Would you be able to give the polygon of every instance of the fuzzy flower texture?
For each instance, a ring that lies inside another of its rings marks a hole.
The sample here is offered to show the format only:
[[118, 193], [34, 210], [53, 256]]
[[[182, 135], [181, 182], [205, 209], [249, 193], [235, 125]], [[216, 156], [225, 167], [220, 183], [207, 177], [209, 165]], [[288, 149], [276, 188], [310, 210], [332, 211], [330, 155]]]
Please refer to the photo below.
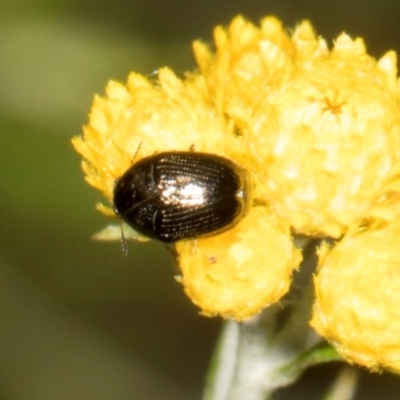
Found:
[[338, 36], [330, 49], [325, 40], [317, 36], [309, 22], [303, 21], [289, 34], [275, 17], [265, 17], [257, 27], [239, 16], [227, 28], [217, 27], [214, 32], [215, 51], [203, 42], [194, 41], [193, 48], [198, 70], [181, 78], [168, 68], [159, 69], [157, 77], [148, 77], [135, 73], [130, 73], [126, 85], [113, 81], [108, 83], [105, 97], [95, 97], [89, 120], [82, 137], [73, 138], [73, 145], [83, 158], [83, 169], [88, 183], [103, 193], [107, 201], [98, 207], [103, 213], [116, 218], [112, 205], [113, 188], [116, 180], [135, 162], [146, 156], [167, 150], [198, 151], [216, 154], [232, 160], [248, 172], [251, 183], [251, 204], [246, 216], [233, 228], [215, 236], [182, 241], [175, 244], [180, 270], [178, 278], [187, 294], [205, 315], [244, 320], [276, 302], [288, 291], [293, 271], [298, 268], [302, 258], [301, 251], [293, 244], [292, 234], [331, 238], [318, 249], [319, 263], [314, 279], [316, 296], [311, 325], [348, 360], [375, 369], [385, 368], [400, 371], [400, 113], [399, 102], [400, 84], [397, 78], [396, 55], [392, 50], [377, 60], [368, 55], [362, 38], [353, 39], [344, 33]]

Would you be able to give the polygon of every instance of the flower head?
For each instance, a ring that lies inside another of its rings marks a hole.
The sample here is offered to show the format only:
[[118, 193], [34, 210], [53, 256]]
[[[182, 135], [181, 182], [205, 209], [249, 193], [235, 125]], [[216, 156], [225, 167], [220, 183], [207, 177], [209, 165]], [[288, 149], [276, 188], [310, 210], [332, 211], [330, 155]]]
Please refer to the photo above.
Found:
[[317, 299], [311, 324], [318, 332], [332, 343], [343, 357], [352, 362], [364, 365], [371, 369], [378, 370], [385, 367], [400, 372], [400, 258], [398, 250], [400, 245], [400, 220], [381, 229], [357, 232], [344, 239], [330, 252], [327, 245], [320, 249], [320, 270], [315, 279]]
[[[329, 237], [337, 241], [321, 248], [318, 273], [315, 279], [317, 294], [312, 325], [333, 343], [346, 358], [375, 368], [382, 366], [400, 368], [399, 339], [399, 328], [395, 325], [390, 334], [380, 335], [378, 342], [370, 341], [392, 321], [399, 320], [396, 306], [400, 277], [396, 272], [399, 229], [399, 199], [400, 122], [399, 93], [395, 52], [389, 52], [378, 61], [367, 54], [362, 38], [353, 40], [343, 32], [335, 41], [331, 50], [323, 39], [316, 36], [309, 22], [304, 21], [289, 35], [275, 17], [266, 17], [258, 28], [239, 16], [227, 28], [217, 27], [214, 32], [215, 52], [199, 40], [192, 44], [199, 70], [180, 79], [168, 68], [160, 69], [156, 78], [148, 78], [136, 73], [130, 73], [126, 86], [113, 81], [108, 84], [105, 97], [96, 97], [82, 138], [74, 138], [73, 144], [82, 157], [87, 182], [103, 193], [108, 203], [98, 207], [106, 214], [115, 216], [112, 205], [114, 183], [133, 163], [144, 157], [168, 150], [209, 152], [231, 159], [247, 171], [251, 177], [252, 202], [247, 215], [232, 229], [215, 236], [178, 242], [176, 248], [181, 274], [178, 278], [189, 296], [205, 315], [216, 315], [241, 320], [257, 313], [270, 304], [276, 302], [289, 290], [292, 272], [300, 265], [301, 253], [293, 243], [291, 233], [317, 237]], [[386, 346], [385, 353], [370, 353], [378, 346]]]

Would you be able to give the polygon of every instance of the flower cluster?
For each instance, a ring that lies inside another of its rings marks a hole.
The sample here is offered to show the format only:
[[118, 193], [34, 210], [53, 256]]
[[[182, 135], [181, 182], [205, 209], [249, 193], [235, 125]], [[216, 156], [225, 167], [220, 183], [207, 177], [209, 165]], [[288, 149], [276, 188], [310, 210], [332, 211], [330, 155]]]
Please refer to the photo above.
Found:
[[214, 32], [215, 52], [198, 40], [192, 45], [199, 70], [180, 79], [168, 68], [159, 69], [156, 80], [131, 72], [126, 85], [115, 82], [108, 83], [105, 97], [96, 96], [83, 137], [73, 138], [74, 147], [83, 157], [83, 167], [88, 183], [103, 193], [109, 204], [98, 206], [104, 213], [115, 217], [112, 205], [113, 184], [130, 166], [132, 161], [167, 150], [195, 150], [220, 155], [232, 160], [250, 173], [252, 185], [252, 206], [242, 221], [232, 229], [216, 236], [180, 242], [175, 244], [181, 273], [177, 278], [193, 302], [207, 315], [241, 320], [253, 315], [280, 299], [288, 290], [293, 272], [301, 263], [301, 251], [293, 244], [292, 233], [315, 237], [331, 237], [336, 245], [323, 245], [319, 251], [319, 265], [315, 278], [316, 298], [311, 325], [349, 360], [374, 368], [386, 367], [400, 370], [400, 260], [397, 250], [400, 246], [400, 128], [399, 87], [395, 52], [389, 52], [377, 61], [367, 54], [363, 41], [341, 33], [330, 50], [324, 39], [316, 36], [309, 22], [304, 21], [289, 35], [275, 17], [266, 17], [258, 28], [239, 16], [227, 28], [217, 27]]

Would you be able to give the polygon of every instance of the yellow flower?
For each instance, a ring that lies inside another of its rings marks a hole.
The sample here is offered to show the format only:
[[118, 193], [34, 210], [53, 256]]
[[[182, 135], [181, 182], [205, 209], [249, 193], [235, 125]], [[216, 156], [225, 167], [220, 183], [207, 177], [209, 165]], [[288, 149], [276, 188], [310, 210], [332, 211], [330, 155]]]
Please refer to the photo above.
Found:
[[[216, 315], [241, 320], [254, 315], [270, 304], [278, 301], [289, 289], [292, 272], [300, 265], [301, 253], [293, 243], [291, 232], [312, 237], [331, 237], [336, 243], [321, 247], [318, 273], [315, 279], [317, 294], [312, 325], [332, 342], [346, 358], [373, 368], [387, 367], [400, 369], [400, 357], [396, 352], [400, 345], [397, 309], [400, 275], [396, 273], [399, 230], [399, 196], [400, 124], [399, 91], [395, 52], [389, 52], [378, 61], [369, 56], [361, 39], [352, 39], [343, 32], [335, 41], [331, 50], [323, 39], [316, 36], [309, 22], [301, 22], [290, 36], [275, 17], [266, 17], [258, 27], [238, 16], [227, 28], [217, 27], [214, 32], [215, 52], [202, 42], [194, 42], [193, 47], [199, 70], [180, 79], [168, 68], [160, 69], [156, 78], [151, 79], [136, 73], [130, 73], [126, 86], [113, 81], [108, 84], [105, 97], [96, 97], [83, 136], [72, 139], [74, 146], [83, 157], [83, 167], [87, 182], [103, 193], [108, 203], [97, 206], [103, 213], [114, 216], [112, 201], [114, 183], [133, 163], [146, 156], [167, 150], [200, 151], [216, 154], [232, 160], [248, 171], [251, 178], [252, 201], [248, 214], [232, 229], [215, 236], [179, 242], [175, 246], [181, 273], [178, 279], [191, 299], [205, 315]], [[390, 323], [394, 324], [389, 332], [382, 332]]]
[[311, 324], [320, 334], [328, 339], [345, 359], [365, 366], [371, 369], [389, 368], [400, 372], [400, 253], [400, 220], [383, 229], [372, 231], [363, 231], [345, 238], [330, 253], [327, 247], [323, 247], [320, 252], [320, 270], [315, 280], [317, 299]]
[[203, 314], [210, 316], [221, 315], [226, 318], [241, 320], [257, 313], [263, 308], [277, 301], [288, 291], [291, 279], [291, 273], [299, 264], [301, 260], [300, 253], [293, 246], [288, 228], [283, 228], [273, 216], [262, 207], [254, 207], [249, 214], [237, 227], [217, 236], [193, 241], [184, 241], [177, 243], [176, 248], [179, 255], [179, 264], [183, 275], [178, 279], [183, 283], [186, 292], [192, 300], [196, 304], [203, 310]]
[[196, 42], [194, 47], [199, 65], [218, 109], [234, 122], [252, 158], [252, 165], [259, 191], [279, 216], [288, 219], [290, 224], [297, 232], [308, 235], [326, 235], [337, 238], [342, 235], [350, 224], [367, 210], [376, 194], [395, 173], [394, 168], [399, 157], [399, 132], [398, 84], [396, 78], [395, 53], [389, 53], [378, 62], [367, 55], [361, 39], [353, 40], [344, 33], [338, 37], [331, 52], [323, 40], [316, 38], [309, 23], [303, 22], [294, 32], [291, 39], [287, 37], [278, 21], [273, 18], [264, 18], [259, 29], [237, 17], [226, 32], [220, 28], [215, 29], [216, 55], [212, 55], [203, 44]]

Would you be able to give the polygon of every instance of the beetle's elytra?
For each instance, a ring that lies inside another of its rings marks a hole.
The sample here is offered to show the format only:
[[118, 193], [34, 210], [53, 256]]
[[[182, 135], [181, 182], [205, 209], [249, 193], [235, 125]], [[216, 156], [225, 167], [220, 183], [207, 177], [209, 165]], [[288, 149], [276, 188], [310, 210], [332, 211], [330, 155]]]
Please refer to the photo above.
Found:
[[115, 185], [113, 201], [116, 214], [124, 221], [134, 229], [145, 236], [165, 242], [171, 242], [219, 233], [236, 225], [245, 214], [248, 206], [248, 183], [247, 172], [231, 161], [222, 157], [206, 153], [171, 151], [146, 157], [135, 163], [118, 179]]

